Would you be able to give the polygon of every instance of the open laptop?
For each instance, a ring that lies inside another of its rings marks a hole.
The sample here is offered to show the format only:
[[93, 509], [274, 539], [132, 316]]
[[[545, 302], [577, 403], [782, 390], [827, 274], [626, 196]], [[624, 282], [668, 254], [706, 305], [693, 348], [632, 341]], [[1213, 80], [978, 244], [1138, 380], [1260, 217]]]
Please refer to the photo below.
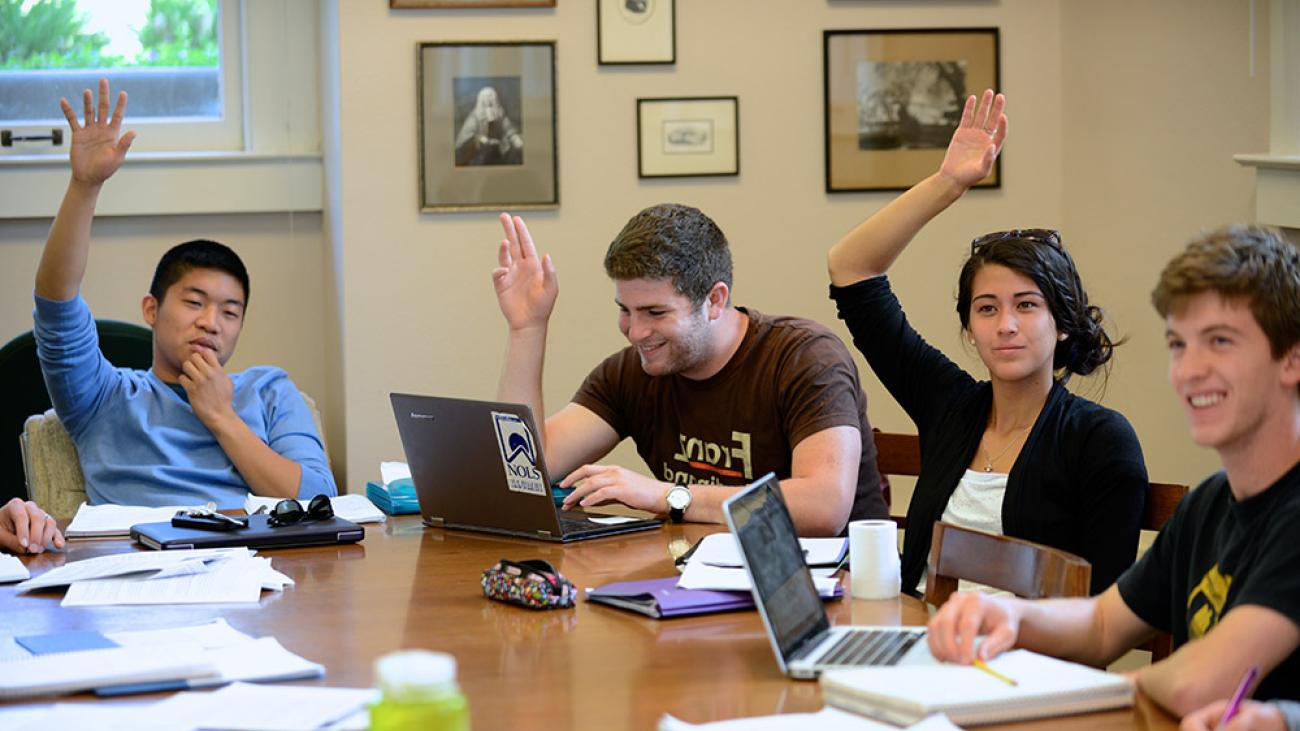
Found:
[[774, 475], [770, 473], [723, 502], [727, 523], [740, 545], [742, 560], [751, 582], [753, 596], [782, 672], [797, 679], [815, 679], [822, 670], [861, 666], [933, 664], [937, 662], [929, 652], [924, 627], [831, 626], [804, 559], [795, 528]]
[[458, 528], [561, 542], [567, 542], [658, 528], [662, 521], [593, 514], [580, 511], [559, 511], [555, 502], [530, 409], [523, 405], [394, 393], [390, 397], [425, 524], [435, 527]]

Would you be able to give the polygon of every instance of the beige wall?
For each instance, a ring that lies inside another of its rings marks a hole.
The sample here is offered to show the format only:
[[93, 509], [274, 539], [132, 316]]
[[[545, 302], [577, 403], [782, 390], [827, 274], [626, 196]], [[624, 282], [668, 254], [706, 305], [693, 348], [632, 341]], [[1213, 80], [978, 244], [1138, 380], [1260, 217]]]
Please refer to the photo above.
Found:
[[[998, 2], [763, 3], [758, 13], [752, 0], [679, 1], [675, 67], [600, 68], [595, 61], [595, 3], [563, 0], [551, 10], [392, 11], [383, 3], [326, 1], [323, 27], [327, 203], [325, 215], [250, 215], [105, 219], [96, 224], [96, 249], [85, 291], [99, 315], [138, 320], [138, 300], [155, 259], [168, 244], [202, 233], [229, 241], [250, 261], [256, 295], [235, 366], [266, 362], [283, 364], [324, 406], [340, 485], [358, 492], [382, 460], [402, 457], [386, 394], [399, 390], [483, 398], [493, 395], [505, 340], [489, 281], [500, 231], [491, 213], [419, 214], [414, 59], [417, 41], [557, 39], [561, 208], [526, 216], [538, 240], [555, 258], [562, 280], [545, 379], [548, 405], [563, 404], [592, 364], [622, 344], [600, 258], [611, 236], [639, 208], [668, 199], [697, 205], [716, 219], [731, 239], [736, 263], [735, 301], [763, 310], [804, 315], [839, 327], [825, 293], [824, 252], [840, 234], [888, 201], [889, 195], [823, 193], [821, 30], [829, 28], [1000, 26], [1003, 85], [1010, 97], [1011, 133], [1004, 155], [1002, 190], [974, 192], [929, 227], [892, 273], [912, 320], [928, 338], [972, 368], [976, 365], [961, 349], [951, 302], [965, 243], [978, 232], [1017, 226], [1059, 226], [1077, 257], [1095, 300], [1107, 308], [1132, 341], [1122, 349], [1102, 401], [1129, 414], [1143, 441], [1154, 477], [1193, 482], [1215, 466], [1213, 456], [1193, 448], [1164, 378], [1162, 331], [1145, 301], [1162, 261], [1199, 227], [1252, 216], [1251, 178], [1228, 155], [1267, 149], [1267, 48], [1256, 49], [1260, 76], [1248, 78], [1247, 4], [1210, 0], [1139, 3], [1012, 0]], [[737, 178], [640, 181], [636, 178], [635, 99], [643, 96], [734, 95], [740, 98], [741, 175]], [[48, 221], [0, 222], [0, 339], [30, 328], [30, 282]], [[893, 431], [912, 426], [867, 374], [874, 423]], [[635, 455], [625, 448], [618, 458], [635, 465]]]
[[1085, 3], [1062, 3], [1062, 85], [1067, 91], [1063, 135], [1063, 228], [1067, 233], [1095, 300], [1106, 308], [1130, 340], [1118, 353], [1104, 401], [1127, 414], [1139, 433], [1153, 479], [1194, 483], [1220, 466], [1214, 453], [1191, 444], [1180, 406], [1166, 380], [1167, 355], [1163, 325], [1149, 303], [1149, 294], [1164, 263], [1201, 229], [1254, 218], [1254, 172], [1231, 161], [1232, 154], [1268, 150], [1268, 59], [1266, 13], [1261, 9], [1254, 53], [1257, 76], [1250, 78], [1249, 4], [1206, 0], [1148, 3], [1096, 0]]
[[[102, 217], [93, 224], [91, 256], [82, 292], [96, 316], [143, 324], [139, 304], [148, 287], [158, 259], [173, 244], [199, 237], [214, 238], [237, 249], [249, 270], [251, 295], [248, 317], [235, 354], [228, 366], [234, 371], [258, 364], [274, 364], [286, 368], [300, 388], [312, 395], [323, 409], [330, 408], [321, 343], [325, 334], [321, 313], [326, 304], [323, 275], [321, 217], [319, 213], [134, 217]], [[30, 329], [34, 276], [50, 221], [25, 219], [0, 221], [0, 343]], [[58, 199], [50, 202], [51, 212], [58, 208]]]

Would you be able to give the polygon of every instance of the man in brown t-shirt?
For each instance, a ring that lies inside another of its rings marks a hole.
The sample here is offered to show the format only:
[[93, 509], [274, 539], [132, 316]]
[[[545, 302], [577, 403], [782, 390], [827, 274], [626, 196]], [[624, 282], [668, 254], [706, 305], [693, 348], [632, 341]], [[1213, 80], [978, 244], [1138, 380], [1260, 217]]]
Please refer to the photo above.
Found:
[[[665, 203], [643, 210], [631, 219], [609, 247], [604, 265], [615, 286], [620, 329], [631, 345], [597, 365], [569, 404], [545, 420], [542, 437], [549, 471], [574, 491], [566, 498], [565, 508], [615, 502], [682, 521], [723, 522], [721, 503], [741, 486], [771, 471], [776, 473], [800, 535], [841, 534], [848, 519], [887, 517], [865, 404], [856, 366], [842, 342], [826, 328], [804, 319], [768, 316], [730, 304], [732, 265], [727, 241], [714, 222], [695, 208]], [[498, 300], [510, 328], [507, 355], [498, 398], [529, 405], [535, 414], [542, 415], [541, 381], [547, 325], [559, 290], [550, 256], [540, 259], [522, 218], [501, 215], [505, 235], [493, 277]], [[597, 462], [626, 437], [632, 437], [652, 476]]]

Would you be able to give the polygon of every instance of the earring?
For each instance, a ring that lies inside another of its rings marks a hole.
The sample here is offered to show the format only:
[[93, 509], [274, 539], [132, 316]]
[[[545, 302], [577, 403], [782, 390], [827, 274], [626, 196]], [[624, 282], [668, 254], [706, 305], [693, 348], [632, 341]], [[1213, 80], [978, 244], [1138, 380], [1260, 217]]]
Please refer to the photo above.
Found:
[[1061, 342], [1065, 341], [1068, 337], [1068, 333], [1059, 333], [1058, 336], [1058, 341]]

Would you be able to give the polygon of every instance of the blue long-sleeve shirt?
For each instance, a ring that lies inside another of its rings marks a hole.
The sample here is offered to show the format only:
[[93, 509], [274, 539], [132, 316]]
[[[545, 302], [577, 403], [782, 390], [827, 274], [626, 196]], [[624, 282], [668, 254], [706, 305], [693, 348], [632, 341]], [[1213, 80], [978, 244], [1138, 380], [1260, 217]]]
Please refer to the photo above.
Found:
[[[220, 509], [241, 508], [250, 489], [212, 433], [196, 416], [181, 385], [163, 383], [153, 372], [113, 367], [102, 355], [91, 310], [80, 296], [64, 302], [35, 297], [34, 332], [44, 377], [54, 408], [77, 446], [90, 502], [153, 506], [215, 502]], [[231, 374], [234, 410], [258, 437], [280, 455], [301, 465], [298, 498], [338, 494], [311, 414], [294, 383], [282, 369], [262, 366]]]

